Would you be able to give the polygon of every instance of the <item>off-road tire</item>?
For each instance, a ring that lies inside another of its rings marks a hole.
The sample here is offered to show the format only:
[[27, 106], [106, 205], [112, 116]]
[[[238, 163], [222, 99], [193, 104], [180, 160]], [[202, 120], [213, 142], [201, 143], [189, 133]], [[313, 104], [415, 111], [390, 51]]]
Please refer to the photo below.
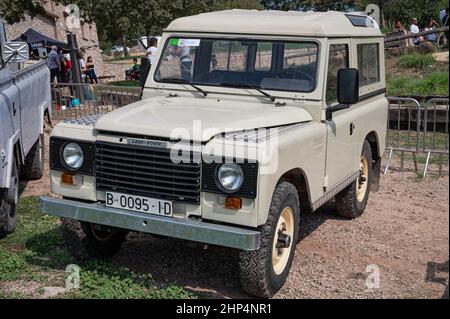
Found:
[[29, 153], [25, 159], [25, 162], [21, 170], [21, 174], [23, 179], [28, 180], [37, 180], [42, 178], [44, 170], [45, 147], [44, 143], [44, 136], [41, 134], [36, 142], [31, 149]]
[[12, 170], [11, 181], [11, 186], [5, 194], [0, 194], [0, 239], [4, 238], [8, 235], [13, 233], [16, 227], [17, 215], [17, 205], [19, 194], [19, 173], [17, 169], [17, 166], [14, 159]]
[[358, 186], [356, 181], [351, 184], [335, 196], [335, 207], [337, 214], [344, 217], [352, 219], [356, 218], [362, 215], [364, 211], [367, 204], [370, 191], [370, 186], [372, 182], [373, 172], [373, 164], [371, 148], [369, 142], [366, 140], [363, 145], [363, 148], [361, 153], [361, 157], [367, 157], [369, 165], [368, 170], [368, 177], [365, 182], [367, 184], [366, 191], [364, 197], [362, 201], [358, 200], [357, 194], [357, 190]]
[[[273, 194], [268, 216], [267, 222], [263, 225], [259, 227], [261, 234], [260, 248], [258, 250], [242, 251], [240, 255], [239, 265], [240, 269], [240, 279], [243, 289], [248, 293], [256, 297], [269, 298], [273, 296], [284, 284], [289, 273], [294, 255], [296, 243], [298, 242], [299, 230], [300, 208], [297, 190], [294, 185], [285, 181], [281, 181], [277, 186]], [[293, 236], [289, 249], [289, 256], [283, 271], [279, 274], [276, 274], [272, 263], [273, 245], [278, 221], [283, 211], [287, 207], [291, 208], [293, 212], [293, 223], [294, 227]]]
[[128, 232], [126, 230], [118, 229], [113, 229], [113, 232], [111, 236], [108, 240], [102, 241], [97, 240], [92, 230], [92, 224], [71, 219], [61, 218], [61, 228], [64, 241], [67, 248], [72, 255], [78, 259], [83, 260], [91, 258], [96, 258], [105, 259], [111, 257], [118, 252]]

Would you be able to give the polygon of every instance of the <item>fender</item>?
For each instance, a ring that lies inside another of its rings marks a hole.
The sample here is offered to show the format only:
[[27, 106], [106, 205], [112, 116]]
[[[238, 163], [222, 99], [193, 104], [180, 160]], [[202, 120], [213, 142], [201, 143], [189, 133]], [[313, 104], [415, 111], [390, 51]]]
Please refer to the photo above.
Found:
[[[11, 164], [14, 160], [14, 156], [15, 152], [14, 147], [16, 143], [20, 143], [20, 130], [18, 130], [9, 138], [6, 151], [6, 157], [7, 155], [5, 166], [6, 164], [6, 174], [1, 182], [0, 188], [9, 188], [11, 175], [12, 173], [12, 166]], [[21, 147], [19, 147], [21, 154], [20, 152], [20, 156], [22, 160], [24, 157], [23, 151]]]

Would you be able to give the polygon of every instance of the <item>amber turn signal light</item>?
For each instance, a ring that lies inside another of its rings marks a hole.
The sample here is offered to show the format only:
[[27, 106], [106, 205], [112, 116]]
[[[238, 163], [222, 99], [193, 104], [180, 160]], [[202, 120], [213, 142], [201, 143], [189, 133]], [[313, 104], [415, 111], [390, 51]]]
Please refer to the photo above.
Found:
[[61, 183], [70, 185], [74, 185], [75, 184], [74, 179], [74, 174], [67, 173], [63, 173], [62, 175], [61, 173]]
[[238, 210], [242, 208], [242, 199], [238, 197], [227, 196], [225, 199], [224, 206], [224, 208], [229, 209]]

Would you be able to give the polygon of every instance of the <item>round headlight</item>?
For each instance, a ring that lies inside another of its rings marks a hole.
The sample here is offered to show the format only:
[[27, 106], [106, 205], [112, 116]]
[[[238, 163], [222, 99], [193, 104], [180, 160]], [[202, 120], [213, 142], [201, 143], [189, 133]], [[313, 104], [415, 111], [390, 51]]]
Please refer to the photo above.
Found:
[[68, 143], [64, 148], [62, 154], [64, 162], [72, 169], [78, 169], [82, 166], [84, 159], [83, 151], [79, 145], [75, 143]]
[[236, 164], [232, 163], [225, 163], [227, 164], [222, 164], [219, 168], [217, 172], [217, 176], [219, 184], [221, 185], [224, 191], [229, 192], [235, 192], [239, 190], [242, 185], [244, 179], [243, 172], [240, 166]]

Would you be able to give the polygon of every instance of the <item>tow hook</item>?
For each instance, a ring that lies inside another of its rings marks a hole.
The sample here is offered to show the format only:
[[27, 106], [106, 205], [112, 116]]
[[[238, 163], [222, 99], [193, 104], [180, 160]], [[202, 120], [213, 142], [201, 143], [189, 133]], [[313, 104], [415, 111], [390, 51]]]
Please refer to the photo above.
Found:
[[278, 236], [278, 240], [276, 246], [276, 248], [286, 248], [290, 247], [291, 243], [291, 236], [288, 235], [282, 232], [280, 232]]

